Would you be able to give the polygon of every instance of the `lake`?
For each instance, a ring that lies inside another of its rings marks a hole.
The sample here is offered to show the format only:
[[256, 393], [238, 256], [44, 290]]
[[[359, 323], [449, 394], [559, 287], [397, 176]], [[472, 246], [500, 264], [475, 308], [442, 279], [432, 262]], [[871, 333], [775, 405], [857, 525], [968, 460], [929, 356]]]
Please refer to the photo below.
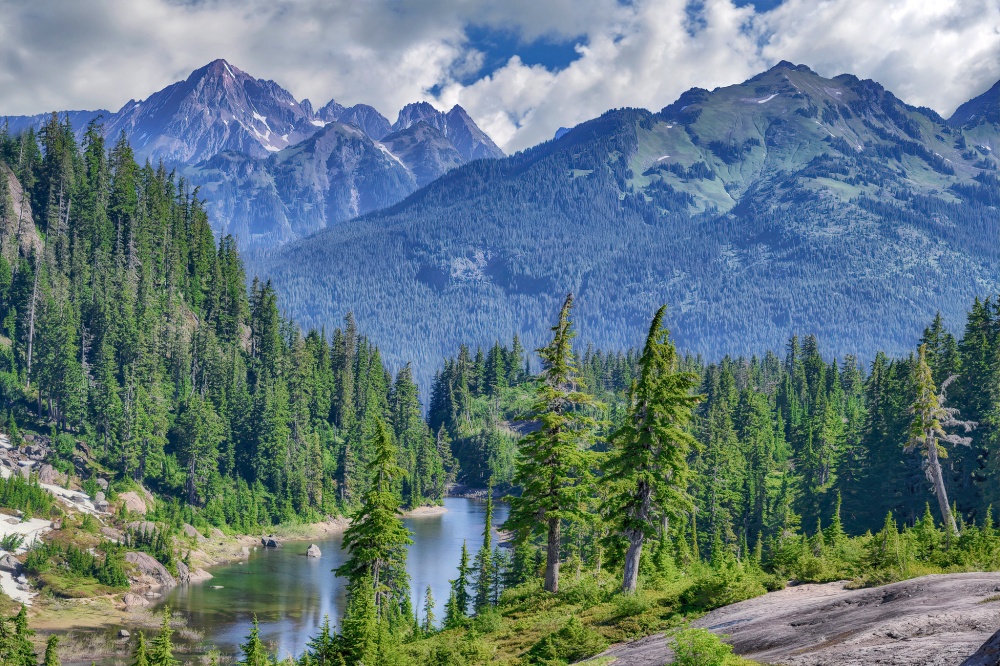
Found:
[[[251, 553], [247, 562], [212, 568], [213, 579], [201, 583], [173, 588], [164, 600], [173, 610], [186, 616], [189, 627], [202, 632], [204, 649], [217, 649], [224, 653], [234, 653], [248, 634], [253, 615], [257, 615], [263, 640], [276, 649], [280, 658], [301, 653], [309, 639], [316, 634], [326, 614], [335, 625], [346, 607], [345, 582], [331, 572], [346, 560], [347, 553], [341, 550], [342, 535], [338, 534], [316, 542], [322, 553], [321, 558], [306, 558], [305, 553], [310, 542], [287, 542], [279, 549], [259, 549]], [[436, 602], [435, 614], [440, 622], [450, 590], [449, 581], [456, 577], [463, 540], [467, 540], [471, 559], [480, 547], [485, 516], [485, 501], [465, 498], [445, 498], [446, 511], [436, 515], [414, 516], [403, 519], [415, 542], [409, 548], [407, 563], [414, 607], [421, 613], [426, 586], [430, 585]], [[494, 516], [494, 526], [506, 519], [508, 506], [496, 502]]]

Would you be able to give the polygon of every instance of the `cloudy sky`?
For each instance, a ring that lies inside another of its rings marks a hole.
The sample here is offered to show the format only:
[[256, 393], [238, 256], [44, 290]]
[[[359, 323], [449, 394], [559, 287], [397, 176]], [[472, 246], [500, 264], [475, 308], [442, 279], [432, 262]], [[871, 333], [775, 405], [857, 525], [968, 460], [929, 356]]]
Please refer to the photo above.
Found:
[[0, 115], [30, 114], [57, 109], [119, 108], [131, 98], [141, 99], [220, 56], [256, 77], [273, 79], [297, 96], [321, 105], [332, 97], [345, 104], [370, 103], [392, 120], [403, 103], [424, 99], [444, 109], [459, 102], [506, 151], [519, 150], [551, 137], [557, 127], [574, 125], [613, 107], [638, 106], [659, 110], [692, 85], [708, 88], [739, 82], [783, 59], [805, 64], [827, 77], [846, 72], [877, 80], [909, 103], [931, 107], [944, 115], [1000, 80], [1000, 0], [709, 0], [127, 0], [0, 0]]

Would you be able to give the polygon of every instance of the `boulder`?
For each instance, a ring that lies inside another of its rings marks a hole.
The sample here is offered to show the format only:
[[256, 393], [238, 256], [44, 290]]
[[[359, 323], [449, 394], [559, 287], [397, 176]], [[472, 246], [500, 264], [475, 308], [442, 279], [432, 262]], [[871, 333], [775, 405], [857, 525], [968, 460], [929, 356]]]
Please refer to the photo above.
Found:
[[124, 602], [127, 609], [131, 609], [148, 607], [151, 602], [146, 597], [133, 593], [127, 593], [124, 597]]
[[101, 502], [106, 500], [106, 496], [104, 492], [103, 491], [99, 491], [95, 494], [94, 499], [95, 503], [97, 502]]
[[189, 574], [189, 583], [200, 583], [213, 578], [212, 574], [202, 569], [192, 569]]
[[321, 552], [316, 544], [311, 544], [306, 552], [306, 556], [310, 558], [321, 558]]
[[108, 513], [110, 509], [110, 505], [107, 501], [102, 499], [102, 500], [95, 501], [94, 505], [96, 510], [103, 513]]
[[125, 629], [120, 629], [118, 632], [118, 638], [123, 639], [129, 639], [131, 635], [130, 636], [130, 632]]
[[107, 491], [109, 484], [107, 480], [102, 478], [97, 478], [96, 483], [103, 491]]
[[40, 468], [38, 474], [38, 481], [43, 484], [58, 485], [62, 477], [50, 464], [43, 464]]
[[16, 575], [16, 574], [20, 573], [22, 565], [11, 553], [6, 553], [0, 557], [0, 570], [9, 572]]
[[177, 585], [177, 581], [160, 562], [148, 554], [141, 552], [130, 552], [125, 555], [125, 562], [134, 565], [135, 570], [129, 577], [132, 589], [155, 588], [171, 588]]
[[137, 493], [133, 491], [130, 491], [119, 494], [119, 498], [123, 503], [126, 510], [142, 515], [147, 514], [147, 505], [144, 499]]
[[200, 534], [192, 525], [185, 523], [182, 527], [182, 532], [187, 536], [195, 539], [199, 541], [206, 541], [205, 537]]
[[103, 536], [110, 540], [118, 542], [123, 540], [124, 536], [120, 531], [112, 527], [108, 526], [104, 526], [100, 529]]
[[269, 548], [277, 548], [281, 547], [281, 543], [272, 535], [261, 538], [261, 543], [264, 547]]

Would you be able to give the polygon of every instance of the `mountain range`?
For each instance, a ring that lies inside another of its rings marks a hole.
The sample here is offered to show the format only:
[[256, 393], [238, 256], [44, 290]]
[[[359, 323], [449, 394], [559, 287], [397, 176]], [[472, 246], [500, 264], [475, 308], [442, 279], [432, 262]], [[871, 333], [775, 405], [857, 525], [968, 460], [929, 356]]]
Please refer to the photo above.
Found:
[[559, 138], [505, 159], [479, 161], [456, 168], [397, 204], [285, 246], [255, 267], [274, 281], [290, 313], [306, 325], [334, 325], [350, 310], [392, 363], [414, 361], [424, 374], [461, 343], [491, 344], [519, 333], [528, 345], [542, 344], [564, 294], [574, 292], [580, 339], [608, 349], [636, 345], [658, 304], [669, 303], [668, 324], [683, 348], [710, 356], [780, 350], [792, 334], [817, 334], [825, 352], [871, 359], [877, 350], [899, 353], [913, 348], [922, 330], [939, 310], [957, 328], [974, 298], [1000, 289], [1000, 212], [998, 86], [961, 107], [951, 119], [905, 104], [876, 82], [846, 75], [825, 79], [804, 66], [784, 62], [744, 83], [714, 90], [692, 89], [661, 110], [617, 109], [560, 134]]
[[[142, 101], [131, 100], [115, 113], [105, 110], [60, 112], [81, 135], [90, 121], [103, 122], [105, 135], [113, 141], [124, 133], [138, 157], [179, 169], [192, 184], [202, 188], [216, 232], [234, 234], [244, 249], [266, 249], [398, 201], [450, 169], [476, 159], [502, 157], [503, 153], [459, 105], [444, 113], [425, 102], [406, 105], [393, 125], [373, 107], [362, 104], [346, 107], [332, 100], [316, 111], [309, 100], [298, 100], [275, 82], [255, 78], [223, 60], [216, 60]], [[41, 127], [51, 114], [7, 118], [9, 132]]]
[[[826, 352], [871, 358], [877, 350], [899, 353], [913, 347], [923, 327], [939, 312], [955, 327], [974, 298], [1000, 290], [1000, 83], [959, 107], [950, 119], [904, 103], [876, 82], [846, 74], [826, 79], [802, 65], [783, 62], [743, 83], [713, 90], [693, 88], [659, 111], [619, 108], [572, 128], [561, 128], [554, 139], [507, 158], [459, 106], [443, 113], [425, 102], [405, 106], [393, 124], [371, 106], [328, 103], [317, 110], [272, 82], [255, 79], [220, 59], [143, 101], [127, 103], [118, 113], [77, 111], [66, 114], [78, 131], [99, 114], [110, 137], [124, 132], [139, 156], [169, 164], [202, 190], [216, 232], [237, 235], [251, 274], [273, 279], [287, 312], [305, 326], [336, 326], [350, 310], [392, 365], [413, 361], [415, 373], [425, 387], [433, 368], [462, 343], [487, 345], [519, 333], [526, 346], [542, 344], [561, 299], [573, 291], [581, 341], [609, 349], [635, 345], [656, 306], [669, 303], [668, 324], [682, 348], [710, 356], [780, 349], [792, 334], [817, 334]], [[39, 125], [46, 116], [10, 118], [11, 132]]]

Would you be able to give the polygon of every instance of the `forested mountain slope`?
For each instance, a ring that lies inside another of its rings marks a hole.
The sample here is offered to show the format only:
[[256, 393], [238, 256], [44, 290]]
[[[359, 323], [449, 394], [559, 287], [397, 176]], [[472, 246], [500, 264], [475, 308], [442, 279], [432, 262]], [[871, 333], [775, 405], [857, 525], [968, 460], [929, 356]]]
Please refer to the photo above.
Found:
[[938, 309], [951, 324], [960, 320], [965, 303], [1000, 286], [997, 157], [1000, 127], [988, 119], [951, 125], [932, 111], [907, 106], [876, 83], [845, 75], [826, 80], [804, 67], [784, 63], [742, 84], [712, 91], [692, 90], [658, 113], [637, 109], [613, 110], [551, 141], [503, 160], [476, 162], [451, 172], [398, 205], [285, 247], [259, 265], [273, 280], [291, 314], [304, 323], [331, 325], [352, 310], [392, 364], [412, 360], [426, 381], [430, 367], [464, 341], [489, 345], [520, 331], [527, 346], [537, 346], [563, 294], [575, 292], [581, 339], [608, 349], [635, 344], [648, 313], [663, 301], [671, 305], [667, 321], [682, 347], [709, 355], [778, 349], [793, 332], [816, 332], [830, 353], [872, 355], [879, 347], [894, 353], [911, 346]]

